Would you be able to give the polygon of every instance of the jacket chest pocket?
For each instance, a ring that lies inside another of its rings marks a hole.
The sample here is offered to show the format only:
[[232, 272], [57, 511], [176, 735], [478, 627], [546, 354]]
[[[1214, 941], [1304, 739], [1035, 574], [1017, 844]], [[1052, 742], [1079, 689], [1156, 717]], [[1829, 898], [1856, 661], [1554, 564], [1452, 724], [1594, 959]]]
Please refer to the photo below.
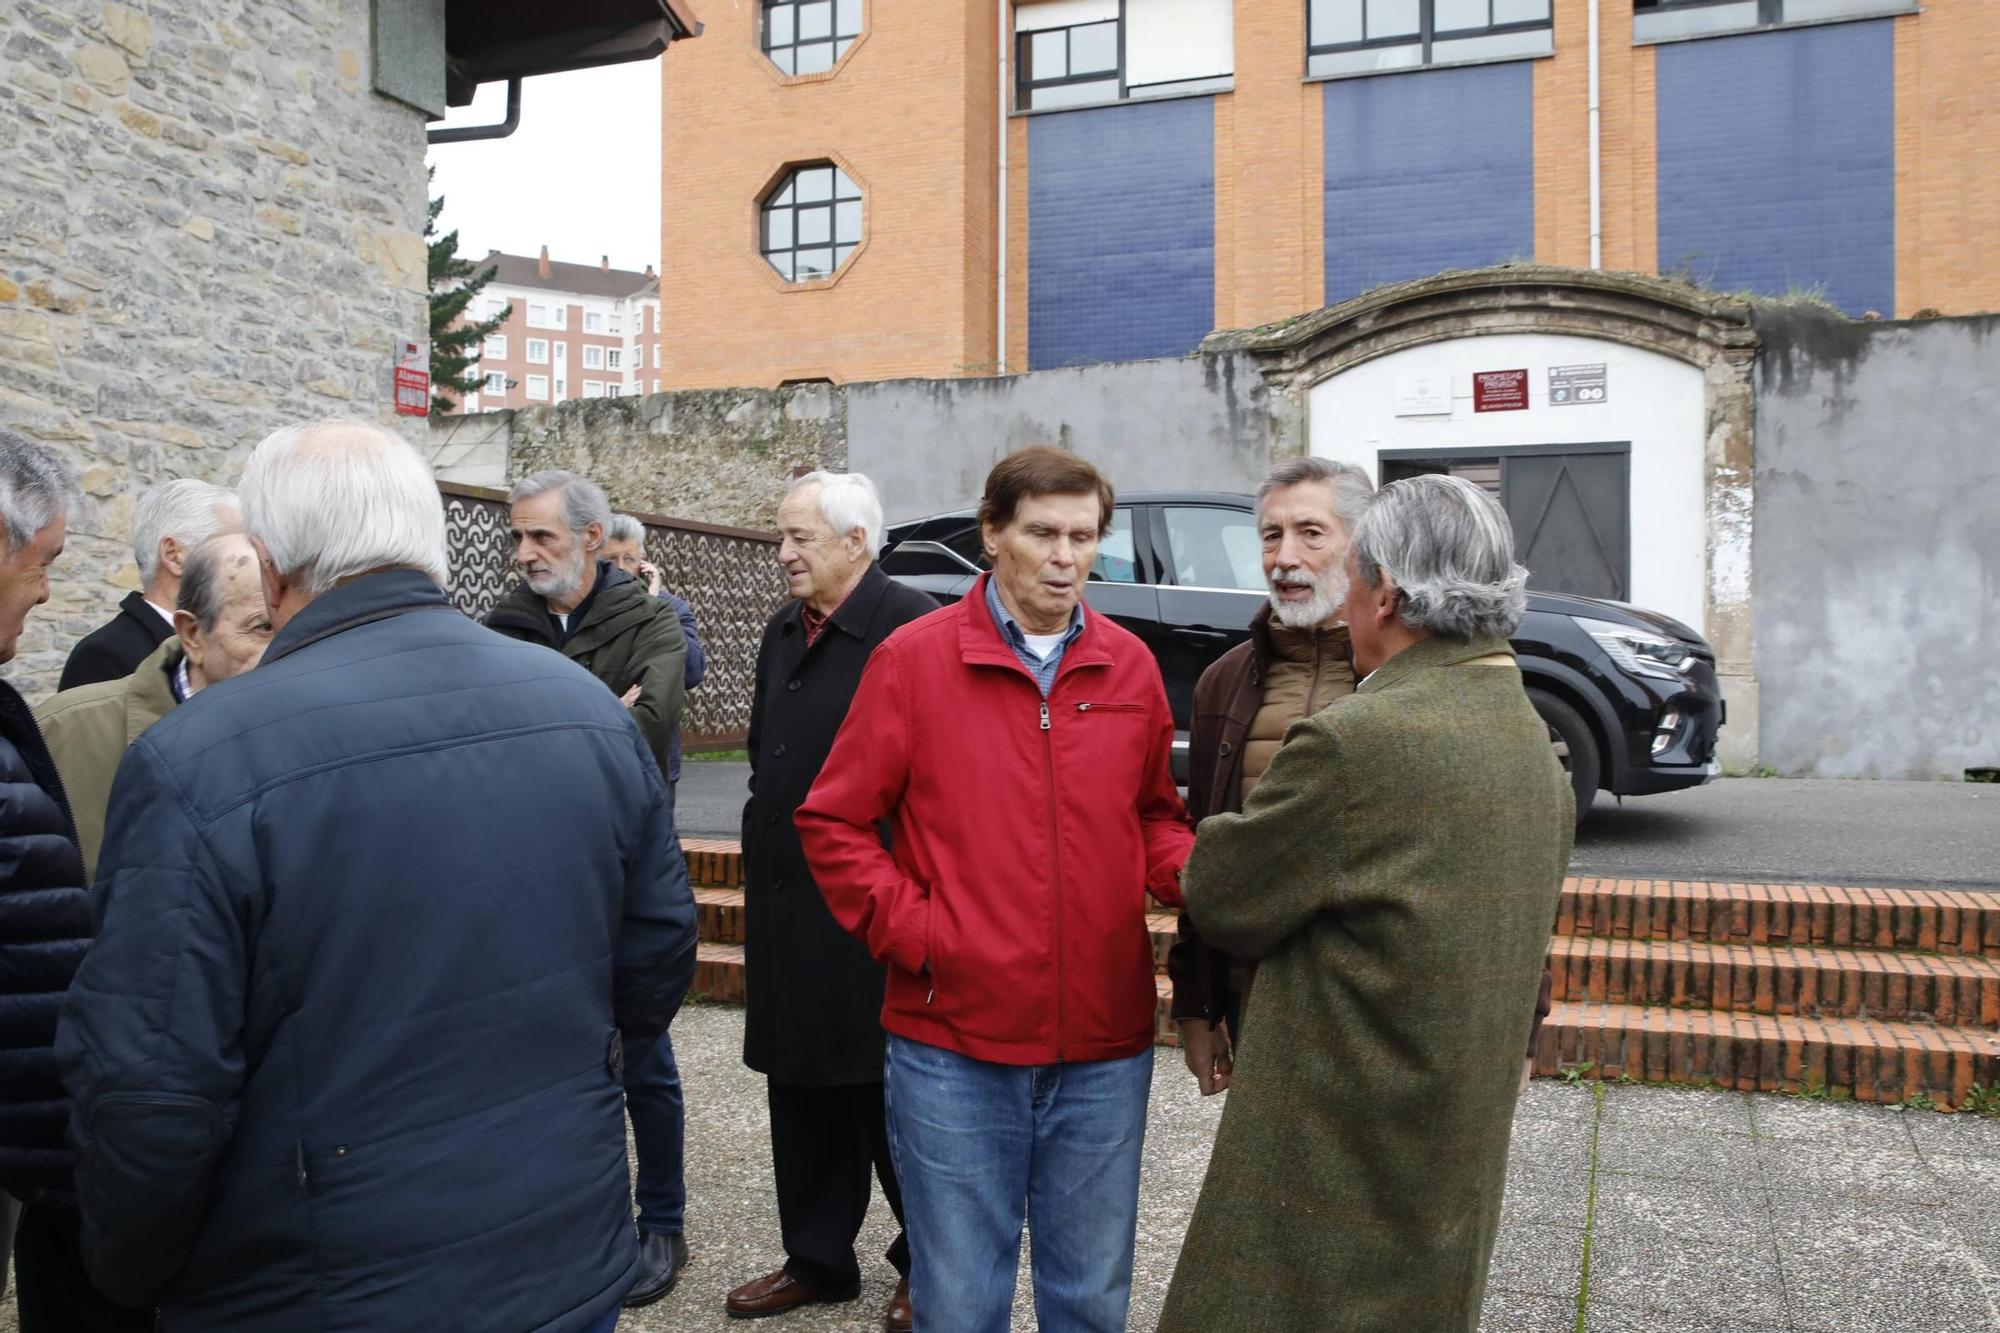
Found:
[[1080, 715], [1143, 715], [1149, 711], [1148, 705], [1137, 702], [1113, 702], [1081, 701], [1074, 705], [1075, 711]]

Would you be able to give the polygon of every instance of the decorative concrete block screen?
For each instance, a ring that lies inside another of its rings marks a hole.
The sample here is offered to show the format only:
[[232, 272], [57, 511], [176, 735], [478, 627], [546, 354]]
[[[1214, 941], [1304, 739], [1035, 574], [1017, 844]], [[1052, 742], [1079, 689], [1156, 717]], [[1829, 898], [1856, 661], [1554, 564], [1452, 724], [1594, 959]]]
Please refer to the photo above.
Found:
[[[646, 556], [661, 569], [666, 587], [689, 602], [696, 616], [708, 664], [704, 682], [688, 694], [683, 723], [683, 742], [691, 748], [741, 746], [747, 734], [756, 654], [765, 624], [787, 593], [776, 560], [776, 538], [761, 532], [640, 514], [646, 529]], [[505, 492], [440, 483], [446, 514], [451, 563], [450, 600], [473, 617], [483, 616], [514, 582]]]

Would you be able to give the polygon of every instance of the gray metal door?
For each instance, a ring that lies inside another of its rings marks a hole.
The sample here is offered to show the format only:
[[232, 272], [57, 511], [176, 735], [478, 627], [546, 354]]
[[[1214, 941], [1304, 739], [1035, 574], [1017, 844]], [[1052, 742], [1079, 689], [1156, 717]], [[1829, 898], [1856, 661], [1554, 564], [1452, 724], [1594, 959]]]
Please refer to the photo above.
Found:
[[1530, 588], [1618, 600], [1630, 600], [1628, 454], [1622, 449], [1615, 452], [1523, 453], [1501, 457], [1501, 502], [1513, 524], [1517, 559], [1530, 570]]

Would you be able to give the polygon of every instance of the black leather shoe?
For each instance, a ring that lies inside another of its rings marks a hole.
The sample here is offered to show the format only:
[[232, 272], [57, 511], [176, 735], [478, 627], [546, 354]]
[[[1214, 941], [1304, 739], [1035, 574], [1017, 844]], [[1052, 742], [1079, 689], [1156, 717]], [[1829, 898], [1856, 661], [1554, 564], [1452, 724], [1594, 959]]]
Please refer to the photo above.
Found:
[[688, 1249], [682, 1233], [652, 1233], [641, 1231], [639, 1235], [639, 1259], [637, 1277], [622, 1304], [627, 1308], [641, 1307], [653, 1303], [671, 1292], [688, 1260]]

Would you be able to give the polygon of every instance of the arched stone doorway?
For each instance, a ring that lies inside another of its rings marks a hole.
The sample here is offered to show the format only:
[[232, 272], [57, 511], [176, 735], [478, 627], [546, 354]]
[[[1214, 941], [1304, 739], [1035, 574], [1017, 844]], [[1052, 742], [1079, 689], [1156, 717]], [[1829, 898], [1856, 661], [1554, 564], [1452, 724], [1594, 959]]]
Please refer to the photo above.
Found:
[[1733, 772], [1755, 766], [1757, 703], [1750, 614], [1755, 335], [1747, 305], [1683, 284], [1645, 276], [1546, 266], [1511, 265], [1447, 273], [1379, 289], [1339, 305], [1261, 328], [1213, 333], [1202, 351], [1249, 353], [1272, 386], [1305, 413], [1310, 452], [1361, 463], [1383, 480], [1414, 471], [1453, 470], [1510, 493], [1517, 528], [1536, 549], [1525, 553], [1543, 586], [1637, 602], [1694, 624], [1714, 647], [1728, 711], [1720, 755]]

